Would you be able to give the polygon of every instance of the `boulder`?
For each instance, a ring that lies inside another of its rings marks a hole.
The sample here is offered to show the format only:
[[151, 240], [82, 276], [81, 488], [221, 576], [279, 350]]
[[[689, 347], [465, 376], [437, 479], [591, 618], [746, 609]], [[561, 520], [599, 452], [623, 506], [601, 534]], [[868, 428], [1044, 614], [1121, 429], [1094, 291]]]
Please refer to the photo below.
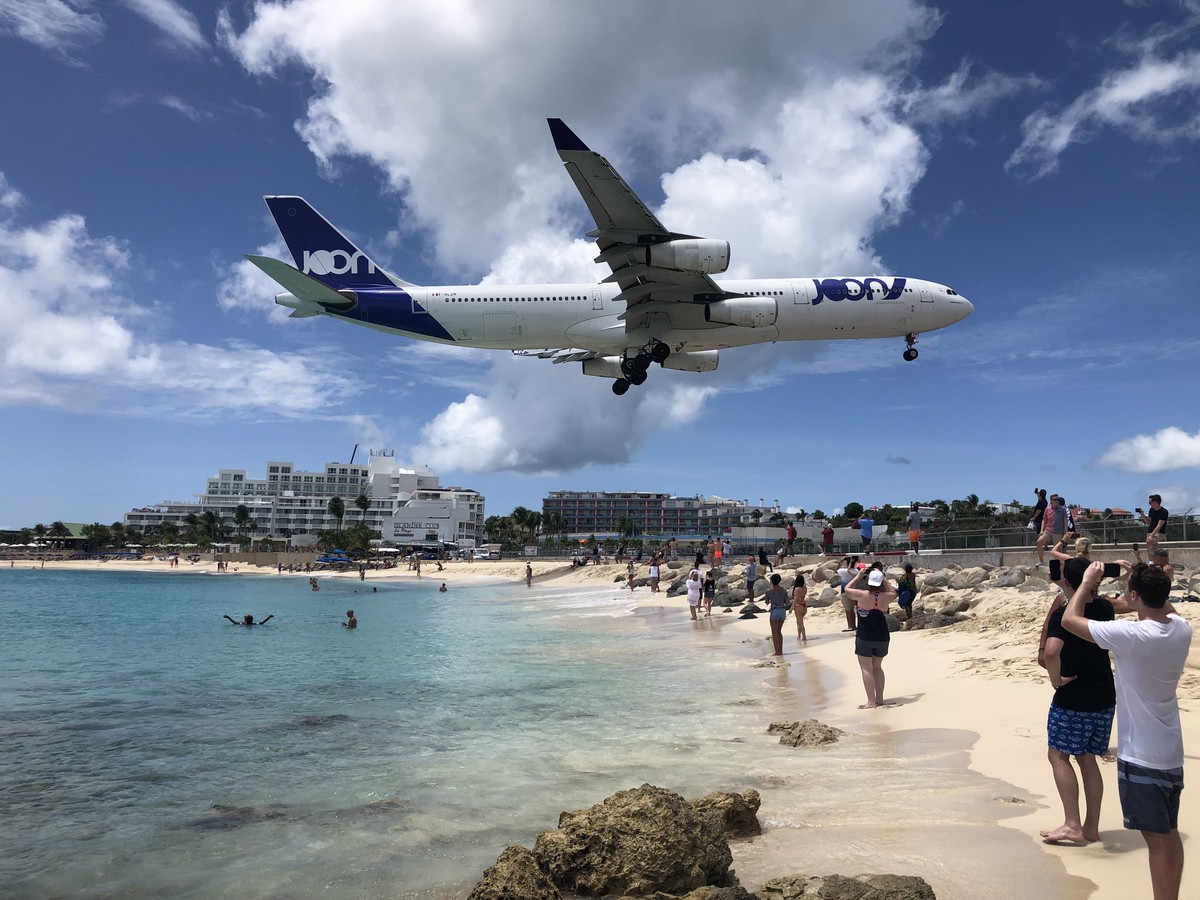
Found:
[[921, 582], [923, 589], [930, 587], [944, 588], [948, 586], [952, 577], [957, 573], [950, 569], [943, 569], [932, 573], [924, 577]]
[[971, 608], [971, 601], [964, 598], [951, 603], [943, 607], [938, 610], [938, 615], [945, 617], [951, 617], [959, 613], [963, 613], [967, 611]]
[[845, 733], [839, 729], [821, 723], [815, 719], [807, 719], [801, 722], [779, 723], [772, 723], [768, 729], [768, 733], [781, 733], [780, 743], [794, 747], [807, 747], [822, 746], [834, 743]]
[[673, 561], [669, 561], [665, 563], [666, 568], [673, 570], [679, 570], [685, 567], [686, 564], [681, 561], [675, 560]]
[[727, 839], [755, 836], [761, 833], [761, 827], [756, 815], [762, 802], [759, 793], [751, 788], [740, 793], [728, 792], [714, 792], [689, 802], [699, 818], [716, 829], [718, 833]]
[[589, 896], [616, 895], [649, 896], [658, 891], [679, 895], [703, 886], [730, 886], [732, 857], [727, 841], [679, 794], [644, 783], [640, 788], [617, 792], [589, 809], [562, 813], [557, 830], [544, 832], [537, 839], [532, 853], [559, 890]]
[[980, 584], [988, 579], [988, 571], [980, 566], [965, 569], [953, 575], [950, 579], [948, 586], [952, 589], [968, 589]]
[[562, 896], [548, 876], [540, 868], [532, 852], [525, 847], [515, 845], [505, 848], [494, 865], [485, 870], [481, 881], [477, 883], [469, 895], [467, 900], [561, 900]]
[[1010, 568], [995, 579], [991, 584], [992, 587], [1002, 588], [1005, 587], [1016, 587], [1024, 583], [1027, 577], [1027, 571], [1026, 567], [1020, 566], [1015, 566]]
[[657, 892], [652, 896], [652, 900], [757, 900], [756, 895], [752, 894], [738, 884], [730, 887], [718, 887], [706, 886], [693, 890], [682, 896]]
[[810, 608], [823, 608], [839, 602], [840, 594], [838, 588], [832, 587], [827, 587], [822, 590], [818, 596], [814, 598], [810, 592], [807, 602]]
[[916, 876], [896, 875], [861, 875], [853, 877], [840, 875], [812, 876], [797, 874], [769, 880], [760, 887], [758, 893], [759, 900], [843, 900], [937, 900], [932, 888], [924, 879]]

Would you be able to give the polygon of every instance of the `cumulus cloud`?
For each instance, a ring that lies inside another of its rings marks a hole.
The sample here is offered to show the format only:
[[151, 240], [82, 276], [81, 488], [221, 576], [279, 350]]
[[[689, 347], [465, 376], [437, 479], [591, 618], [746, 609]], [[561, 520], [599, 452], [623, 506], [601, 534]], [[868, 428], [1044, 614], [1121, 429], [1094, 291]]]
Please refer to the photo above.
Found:
[[104, 34], [105, 24], [100, 16], [88, 10], [91, 4], [61, 0], [0, 0], [0, 33], [9, 33], [56, 55], [68, 58], [83, 46], [99, 41]]
[[[871, 242], [877, 230], [901, 222], [929, 156], [912, 110], [923, 107], [939, 125], [970, 115], [1035, 83], [992, 73], [976, 78], [967, 67], [930, 92], [913, 83], [912, 66], [938, 22], [937, 14], [913, 0], [873, 0], [850, 9], [822, 3], [776, 3], [752, 18], [735, 5], [708, 4], [699, 15], [682, 17], [661, 3], [639, 8], [639, 28], [629, 29], [624, 17], [586, 17], [554, 0], [518, 0], [504, 5], [458, 1], [449, 16], [442, 7], [367, 0], [352, 5], [296, 0], [255, 6], [241, 25], [228, 10], [218, 14], [218, 40], [252, 74], [292, 76], [296, 64], [313, 73], [314, 93], [296, 129], [322, 168], [335, 177], [342, 158], [364, 159], [383, 173], [400, 209], [396, 232], [426, 236], [446, 280], [498, 283], [596, 282], [608, 272], [592, 263], [596, 246], [580, 237], [595, 225], [556, 155], [543, 120], [559, 115], [591, 146], [608, 158], [670, 228], [732, 241], [732, 277], [886, 270]], [[702, 376], [653, 369], [650, 385], [614, 399], [607, 380], [579, 376], [579, 367], [495, 354], [470, 358], [470, 375], [440, 375], [440, 384], [458, 384], [464, 395], [423, 424], [414, 456], [446, 470], [550, 472], [625, 461], [652, 430], [696, 420], [713, 391], [761, 390], [817, 363], [820, 347], [792, 344], [759, 346], [724, 354], [718, 372]], [[398, 359], [394, 378], [419, 377], [419, 357], [405, 351]], [[871, 367], [873, 354], [844, 355], [821, 365]], [[721, 56], [695, 52], [721, 33]], [[396, 49], [403, 48], [403, 75], [398, 75]]]
[[1163, 50], [1157, 42], [1149, 42], [1146, 54], [1132, 65], [1107, 74], [1099, 85], [1083, 93], [1064, 109], [1041, 109], [1028, 116], [1022, 124], [1023, 141], [1006, 162], [1006, 169], [1038, 179], [1057, 170], [1059, 157], [1070, 145], [1090, 140], [1104, 129], [1115, 129], [1139, 141], [1164, 145], [1179, 142], [1200, 140], [1200, 115], [1196, 111], [1200, 104], [1200, 51], [1181, 52], [1173, 56], [1157, 55]]
[[[195, 418], [243, 413], [301, 416], [325, 407], [329, 393], [353, 393], [357, 388], [330, 365], [328, 354], [315, 347], [310, 353], [285, 355], [240, 342], [219, 346], [166, 339], [154, 341], [140, 332], [148, 312], [129, 299], [121, 281], [130, 274], [130, 249], [118, 239], [91, 236], [82, 217], [66, 213], [43, 223], [21, 223], [16, 218], [17, 201], [0, 207], [0, 291], [6, 299], [0, 306], [0, 405], [31, 403], [73, 410], [107, 409]], [[15, 195], [0, 175], [0, 195]]]
[[1096, 461], [1099, 465], [1108, 466], [1130, 472], [1147, 473], [1186, 468], [1200, 467], [1200, 433], [1190, 434], [1175, 426], [1170, 426], [1152, 434], [1143, 434], [1119, 441], [1107, 449]]

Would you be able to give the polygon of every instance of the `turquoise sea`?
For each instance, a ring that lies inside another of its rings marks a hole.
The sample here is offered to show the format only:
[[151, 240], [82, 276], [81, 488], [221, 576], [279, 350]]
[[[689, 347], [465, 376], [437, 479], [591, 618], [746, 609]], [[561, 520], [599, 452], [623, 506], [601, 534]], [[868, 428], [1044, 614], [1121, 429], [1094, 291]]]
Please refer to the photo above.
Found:
[[[764, 652], [756, 644], [731, 652], [710, 622], [698, 630], [676, 611], [633, 612], [636, 601], [622, 591], [511, 587], [456, 587], [442, 595], [433, 581], [371, 587], [350, 579], [324, 579], [318, 593], [302, 577], [68, 572], [13, 569], [0, 572], [0, 894], [6, 897], [434, 897], [463, 895], [508, 843], [525, 843], [556, 824], [558, 814], [648, 781], [694, 796], [719, 788], [748, 786], [745, 740], [766, 744], [761, 711], [744, 701], [762, 687], [744, 658]], [[221, 617], [246, 614], [276, 617], [263, 627], [235, 627]], [[361, 625], [354, 632], [339, 625], [352, 606]]]

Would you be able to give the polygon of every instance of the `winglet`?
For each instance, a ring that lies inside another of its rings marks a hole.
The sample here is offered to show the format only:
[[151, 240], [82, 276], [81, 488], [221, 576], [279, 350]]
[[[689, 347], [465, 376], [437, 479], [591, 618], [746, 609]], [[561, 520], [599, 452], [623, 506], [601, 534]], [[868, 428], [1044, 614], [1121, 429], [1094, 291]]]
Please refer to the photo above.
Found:
[[548, 122], [557, 151], [578, 151], [589, 152], [589, 149], [561, 119], [549, 118]]

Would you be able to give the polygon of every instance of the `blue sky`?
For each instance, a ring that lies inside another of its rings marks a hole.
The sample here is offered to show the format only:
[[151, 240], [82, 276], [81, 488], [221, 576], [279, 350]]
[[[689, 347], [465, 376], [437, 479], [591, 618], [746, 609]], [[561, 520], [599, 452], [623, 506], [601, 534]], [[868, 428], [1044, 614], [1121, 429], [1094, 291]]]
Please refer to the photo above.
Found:
[[[181, 0], [0, 0], [0, 108], [6, 136], [0, 150], [0, 526], [119, 519], [130, 507], [190, 498], [218, 468], [244, 468], [262, 477], [267, 459], [289, 459], [305, 469], [348, 459], [354, 445], [387, 449], [487, 495], [489, 515], [539, 505], [547, 490], [661, 490], [821, 508], [966, 496], [1026, 501], [1039, 486], [1086, 505], [1135, 507], [1156, 490], [1174, 513], [1200, 505], [1195, 286], [1200, 282], [1200, 3], [1192, 2], [929, 4], [896, 0], [743, 4], [611, 2], [599, 18], [593, 8], [552, 1], [188, 3]], [[977, 309], [963, 324], [923, 337], [917, 363], [901, 361], [902, 340], [782, 344], [725, 352], [715, 374], [662, 372], [621, 399], [574, 367], [402, 340], [322, 319], [290, 320], [272, 302], [275, 286], [241, 260], [245, 251], [285, 256], [260, 195], [301, 193], [398, 275], [419, 284], [599, 279], [585, 209], [555, 154], [544, 119], [558, 116], [615, 164], [670, 228], [732, 241], [734, 275], [899, 274], [951, 284]]]

